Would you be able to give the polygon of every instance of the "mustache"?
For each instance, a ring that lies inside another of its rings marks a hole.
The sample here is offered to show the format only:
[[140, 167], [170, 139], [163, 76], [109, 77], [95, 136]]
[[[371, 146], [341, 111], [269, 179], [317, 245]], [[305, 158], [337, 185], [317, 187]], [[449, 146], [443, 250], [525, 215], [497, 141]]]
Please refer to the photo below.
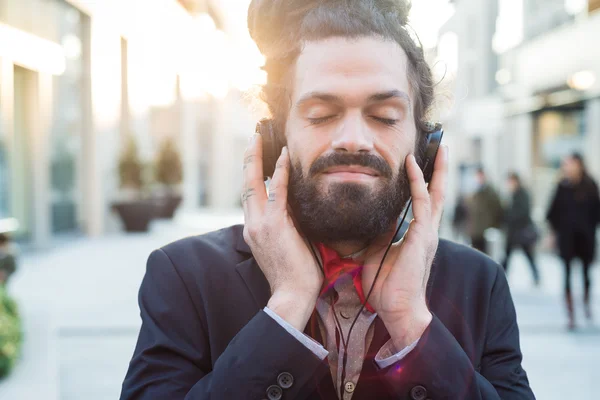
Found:
[[388, 178], [392, 178], [393, 174], [392, 168], [389, 165], [383, 158], [367, 153], [346, 153], [336, 152], [319, 158], [312, 164], [308, 175], [313, 176], [326, 170], [326, 169], [338, 166], [359, 166], [373, 169], [382, 176]]

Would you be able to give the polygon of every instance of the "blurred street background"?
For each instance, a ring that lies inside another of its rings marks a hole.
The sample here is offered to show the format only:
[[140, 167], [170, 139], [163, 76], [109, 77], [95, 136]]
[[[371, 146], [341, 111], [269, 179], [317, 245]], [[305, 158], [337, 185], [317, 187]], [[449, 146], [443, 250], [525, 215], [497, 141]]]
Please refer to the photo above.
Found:
[[[5, 287], [19, 307], [24, 334], [21, 354], [12, 373], [0, 381], [0, 400], [105, 400], [118, 398], [140, 324], [137, 294], [149, 252], [173, 240], [244, 222], [240, 204], [243, 152], [257, 120], [267, 114], [254, 95], [266, 78], [260, 68], [264, 60], [250, 39], [246, 24], [247, 0], [0, 0], [0, 232], [8, 232], [17, 251], [17, 268]], [[505, 204], [511, 198], [505, 183], [508, 172], [517, 171], [531, 198], [533, 219], [541, 234], [535, 253], [542, 284], [535, 286], [524, 255], [519, 251], [511, 258], [509, 280], [517, 309], [524, 360], [534, 391], [539, 399], [595, 399], [595, 385], [600, 379], [600, 274], [598, 262], [591, 270], [592, 306], [598, 322], [586, 322], [582, 310], [583, 280], [577, 263], [572, 279], [578, 329], [569, 332], [563, 296], [563, 268], [550, 243], [545, 215], [560, 175], [560, 161], [575, 151], [583, 155], [590, 177], [600, 181], [600, 0], [413, 0], [412, 27], [420, 38], [436, 78], [438, 95], [433, 117], [445, 124], [444, 142], [450, 147], [450, 173], [446, 211], [440, 236], [469, 243], [465, 235], [452, 229], [457, 199], [471, 196], [476, 190], [476, 170], [481, 167]], [[491, 229], [486, 235], [490, 255], [499, 262], [504, 258], [504, 233]]]

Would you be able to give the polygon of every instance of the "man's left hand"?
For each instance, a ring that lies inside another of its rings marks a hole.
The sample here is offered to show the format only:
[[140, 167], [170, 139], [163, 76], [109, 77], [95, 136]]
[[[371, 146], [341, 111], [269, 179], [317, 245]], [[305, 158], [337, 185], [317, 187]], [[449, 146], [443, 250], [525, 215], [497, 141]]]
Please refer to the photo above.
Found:
[[[442, 145], [439, 150], [435, 161], [433, 177], [428, 187], [425, 182], [423, 174], [413, 155], [407, 156], [405, 163], [410, 185], [414, 218], [407, 232], [401, 241], [392, 245], [387, 255], [368, 302], [376, 311], [388, 330], [396, 348], [401, 349], [411, 344], [421, 336], [432, 320], [432, 316], [426, 304], [426, 287], [429, 279], [431, 267], [438, 245], [438, 232], [443, 211], [448, 165], [448, 148]], [[369, 292], [386, 249], [396, 230], [395, 224], [388, 233], [372, 244], [367, 252], [362, 275], [363, 286], [365, 295]]]

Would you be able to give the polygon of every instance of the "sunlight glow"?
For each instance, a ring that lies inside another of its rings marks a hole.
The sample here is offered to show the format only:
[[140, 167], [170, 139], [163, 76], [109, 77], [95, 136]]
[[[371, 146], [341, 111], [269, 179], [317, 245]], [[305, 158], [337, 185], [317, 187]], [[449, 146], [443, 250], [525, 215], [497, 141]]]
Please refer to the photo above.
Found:
[[4, 24], [0, 23], [0, 57], [4, 57], [25, 68], [54, 75], [61, 75], [65, 72], [66, 62], [65, 53], [63, 47], [58, 44]]
[[439, 29], [443, 26], [453, 14], [456, 7], [447, 0], [420, 0], [416, 1], [412, 1], [412, 7], [409, 19], [409, 23], [418, 35], [425, 49], [434, 48], [437, 43]]
[[[249, 0], [221, 0], [219, 6], [226, 19], [226, 34], [216, 29], [213, 20], [205, 14], [194, 17], [194, 24], [190, 31], [184, 33], [185, 39], [178, 50], [182, 93], [185, 98], [203, 97], [209, 94], [218, 97], [224, 97], [230, 89], [245, 91], [266, 82], [266, 74], [261, 69], [265, 60], [250, 37], [246, 27], [247, 11]], [[418, 35], [425, 49], [436, 47], [439, 28], [447, 21], [454, 11], [454, 6], [447, 0], [414, 0], [410, 18], [410, 26]]]
[[523, 4], [523, 0], [500, 0], [499, 5], [499, 12], [496, 25], [496, 32], [493, 38], [492, 44], [494, 51], [498, 54], [503, 53], [515, 47], [522, 42], [524, 35], [523, 29], [524, 25]]

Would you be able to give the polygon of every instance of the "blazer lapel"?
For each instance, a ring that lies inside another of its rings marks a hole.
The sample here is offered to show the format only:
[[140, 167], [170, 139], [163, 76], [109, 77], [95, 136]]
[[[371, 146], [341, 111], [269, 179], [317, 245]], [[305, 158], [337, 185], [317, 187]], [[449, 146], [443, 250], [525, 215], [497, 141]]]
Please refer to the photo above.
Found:
[[237, 251], [248, 256], [248, 258], [237, 264], [236, 269], [246, 285], [252, 296], [258, 308], [261, 309], [266, 306], [270, 297], [270, 286], [262, 271], [253, 257], [250, 249], [243, 239], [243, 236], [240, 234], [237, 241], [236, 246]]

